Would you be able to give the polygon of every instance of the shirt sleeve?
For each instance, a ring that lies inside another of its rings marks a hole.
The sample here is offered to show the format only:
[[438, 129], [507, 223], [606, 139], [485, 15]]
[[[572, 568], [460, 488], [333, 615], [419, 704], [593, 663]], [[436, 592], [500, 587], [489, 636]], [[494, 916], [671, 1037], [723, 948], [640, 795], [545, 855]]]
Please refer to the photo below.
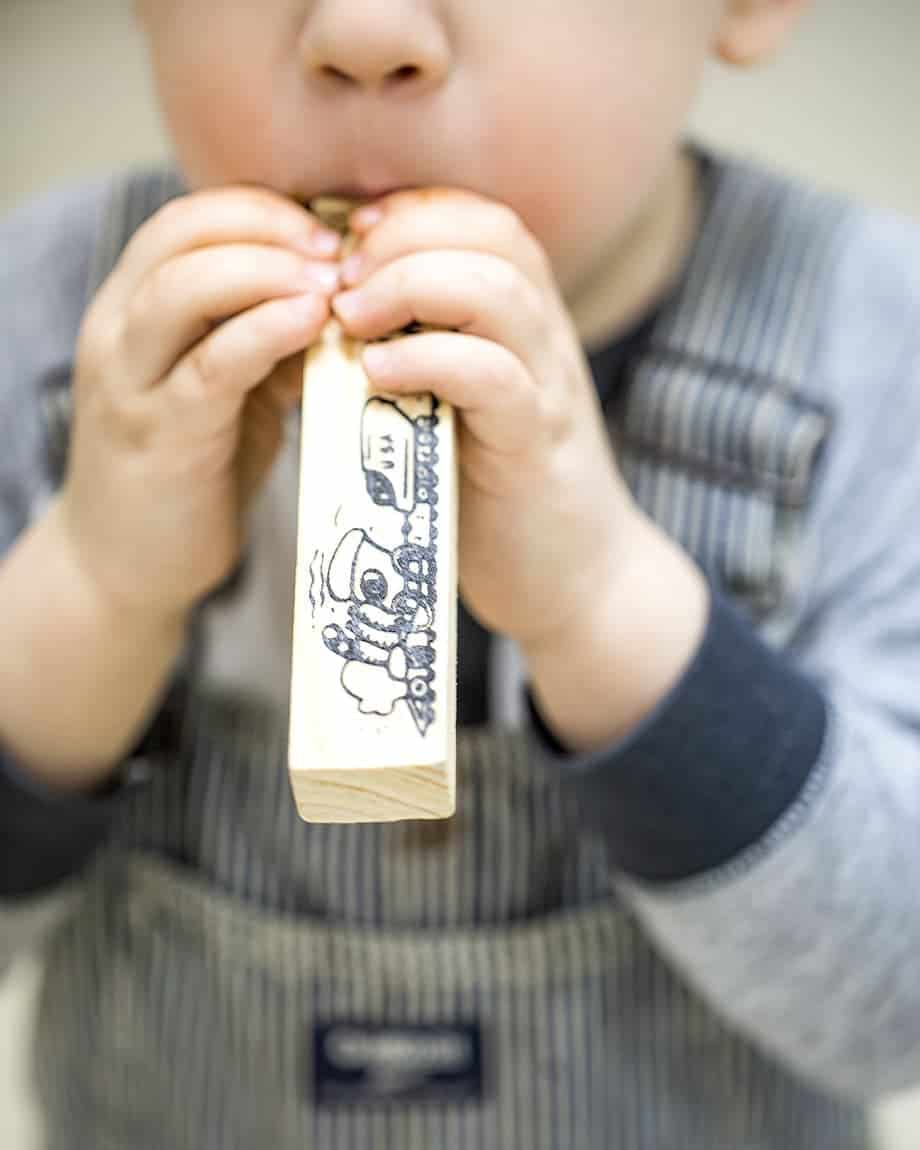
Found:
[[[83, 311], [92, 247], [108, 182], [104, 180], [54, 190], [14, 211], [0, 222], [0, 560], [32, 520], [41, 513], [51, 489], [42, 398], [51, 382], [69, 377], [76, 338]], [[117, 806], [119, 788], [115, 783], [94, 795], [64, 797], [50, 792], [20, 768], [0, 746], [0, 965], [20, 948], [34, 944], [71, 900], [69, 877], [77, 871], [102, 838]]]
[[730, 600], [713, 587], [710, 612], [702, 644], [680, 681], [639, 727], [617, 745], [589, 755], [569, 755], [544, 722], [530, 693], [527, 697], [533, 728], [546, 753], [563, 762], [577, 783], [586, 816], [603, 830], [611, 863], [624, 872], [646, 880], [675, 881], [699, 875], [724, 864], [760, 839], [800, 797], [820, 762], [827, 720], [826, 700], [816, 684], [765, 643]]
[[133, 789], [148, 782], [151, 777], [151, 761], [156, 755], [160, 726], [156, 720], [137, 747], [103, 785], [87, 792], [62, 792], [49, 787], [29, 774], [0, 749], [0, 899], [19, 899], [38, 894], [58, 885], [81, 870], [105, 839], [124, 799]]
[[0, 753], [0, 898], [22, 897], [56, 885], [79, 869], [87, 860], [101, 840], [109, 822], [112, 805], [111, 794], [115, 789], [114, 784], [95, 795], [58, 794], [42, 786], [16, 767], [9, 756]]
[[[601, 754], [565, 761], [585, 815], [605, 838], [619, 890], [664, 954], [720, 1013], [751, 1040], [826, 1089], [869, 1100], [920, 1081], [920, 980], [915, 976], [920, 937], [920, 539], [916, 524], [920, 499], [920, 289], [920, 241], [911, 227], [878, 216], [843, 262], [842, 281], [828, 307], [831, 332], [817, 369], [837, 391], [835, 425], [807, 515], [788, 642], [779, 651], [766, 645], [745, 618], [716, 595], [702, 649], [670, 695], [631, 738]], [[545, 754], [559, 756], [548, 733], [533, 713]]]

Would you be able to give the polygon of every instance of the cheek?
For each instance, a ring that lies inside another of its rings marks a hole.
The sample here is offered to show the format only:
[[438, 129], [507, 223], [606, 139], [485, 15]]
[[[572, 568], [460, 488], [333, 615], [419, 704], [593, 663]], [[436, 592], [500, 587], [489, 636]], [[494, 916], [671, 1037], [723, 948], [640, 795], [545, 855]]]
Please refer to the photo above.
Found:
[[240, 99], [239, 89], [193, 82], [174, 84], [161, 100], [179, 164], [193, 188], [248, 180], [260, 182], [266, 179], [265, 144], [264, 126], [271, 113], [260, 108], [252, 98]]
[[[608, 106], [604, 115], [585, 115], [582, 107], [572, 108], [573, 116], [562, 118], [560, 103], [544, 109], [544, 115], [528, 119], [534, 110], [532, 101], [521, 108], [515, 127], [498, 128], [515, 141], [515, 147], [495, 156], [495, 194], [511, 204], [544, 247], [563, 285], [584, 257], [577, 238], [582, 232], [596, 245], [600, 235], [624, 232], [651, 189], [666, 147], [646, 122], [640, 128], [626, 107], [620, 117]], [[515, 108], [504, 109], [507, 117], [515, 116]]]
[[578, 68], [553, 71], [549, 56], [540, 68], [533, 57], [518, 62], [514, 75], [505, 74], [501, 96], [493, 96], [494, 115], [489, 145], [491, 166], [496, 178], [495, 194], [513, 205], [547, 251], [563, 290], [577, 282], [601, 249], [615, 245], [639, 219], [671, 162], [691, 105], [706, 54], [705, 38], [698, 27], [665, 33], [661, 26], [648, 26], [623, 35], [610, 28], [593, 55], [584, 51], [591, 38], [582, 34]]
[[208, 5], [172, 5], [174, 21], [158, 18], [153, 37], [153, 70], [161, 106], [181, 169], [193, 188], [246, 180], [267, 182], [270, 178], [272, 143], [265, 126], [272, 123], [272, 87], [264, 78], [273, 74], [269, 63], [272, 47], [263, 24], [261, 37], [250, 16], [230, 5], [220, 26], [213, 17], [205, 21]]

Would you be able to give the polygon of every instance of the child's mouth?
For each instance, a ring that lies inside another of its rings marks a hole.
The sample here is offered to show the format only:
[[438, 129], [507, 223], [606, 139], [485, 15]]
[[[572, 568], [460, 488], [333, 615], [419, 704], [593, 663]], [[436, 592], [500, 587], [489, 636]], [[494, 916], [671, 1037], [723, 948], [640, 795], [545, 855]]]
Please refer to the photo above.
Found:
[[316, 196], [300, 201], [307, 206], [317, 200], [325, 200], [346, 201], [355, 206], [359, 206], [364, 203], [382, 198], [397, 192], [411, 190], [413, 185], [384, 184], [379, 185], [356, 185], [330, 189]]

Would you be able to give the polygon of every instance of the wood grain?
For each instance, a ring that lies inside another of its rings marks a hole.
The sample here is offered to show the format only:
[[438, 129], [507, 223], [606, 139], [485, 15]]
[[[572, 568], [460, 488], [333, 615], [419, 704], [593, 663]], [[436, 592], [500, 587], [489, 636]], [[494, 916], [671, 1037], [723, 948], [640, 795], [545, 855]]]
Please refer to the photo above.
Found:
[[457, 457], [454, 412], [431, 395], [400, 397], [372, 395], [360, 360], [361, 344], [346, 337], [334, 319], [305, 360], [293, 649], [289, 762], [292, 789], [300, 815], [310, 822], [371, 822], [449, 817], [455, 809], [457, 546]]

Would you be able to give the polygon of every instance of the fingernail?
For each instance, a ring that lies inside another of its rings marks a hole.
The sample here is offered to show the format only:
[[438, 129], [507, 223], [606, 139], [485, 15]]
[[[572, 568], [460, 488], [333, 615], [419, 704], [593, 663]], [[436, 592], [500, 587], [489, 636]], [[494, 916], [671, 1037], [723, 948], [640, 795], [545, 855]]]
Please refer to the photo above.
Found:
[[303, 265], [297, 278], [298, 284], [331, 292], [339, 286], [340, 280], [340, 269], [338, 265], [332, 264], [308, 264]]
[[347, 322], [351, 322], [359, 316], [364, 309], [364, 296], [358, 291], [339, 293], [333, 300], [333, 307], [336, 313]]
[[362, 359], [365, 367], [368, 372], [377, 376], [383, 376], [388, 374], [393, 365], [393, 359], [389, 350], [385, 345], [377, 344], [370, 344], [363, 350]]
[[334, 231], [324, 228], [317, 228], [311, 234], [303, 245], [306, 252], [317, 256], [332, 256], [338, 253], [342, 242], [342, 237]]
[[294, 313], [303, 320], [312, 322], [319, 319], [321, 314], [325, 312], [325, 303], [313, 293], [289, 297], [288, 302]]
[[356, 252], [348, 257], [341, 266], [342, 282], [349, 284], [356, 284], [361, 277], [367, 265], [367, 259], [362, 253]]
[[384, 214], [381, 208], [374, 205], [365, 205], [352, 214], [350, 218], [350, 223], [353, 228], [363, 230], [369, 229], [374, 226], [382, 220]]

